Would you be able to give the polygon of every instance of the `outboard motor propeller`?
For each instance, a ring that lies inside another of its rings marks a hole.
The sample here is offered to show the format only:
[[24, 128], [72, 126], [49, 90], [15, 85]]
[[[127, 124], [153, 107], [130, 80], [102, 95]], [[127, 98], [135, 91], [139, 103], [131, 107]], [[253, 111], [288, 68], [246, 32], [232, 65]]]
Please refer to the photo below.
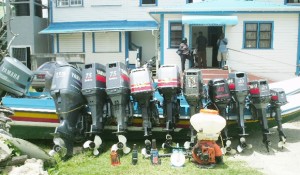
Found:
[[85, 110], [86, 101], [84, 97], [81, 92], [82, 87], [81, 78], [81, 72], [72, 65], [64, 65], [56, 69], [52, 82], [50, 93], [55, 102], [56, 110], [60, 120], [60, 125], [55, 129], [54, 138], [60, 137], [63, 141], [63, 146], [65, 146], [67, 150], [65, 156], [69, 157], [73, 155], [73, 143], [75, 139], [79, 139], [85, 132], [85, 125], [82, 120], [86, 117], [86, 108]]
[[[153, 99], [154, 90], [152, 77], [150, 72], [148, 68], [140, 68], [138, 69], [134, 69], [131, 71], [130, 78], [131, 82], [130, 80], [131, 93], [134, 100], [138, 102], [138, 104], [142, 111], [143, 125], [144, 132], [144, 136], [147, 136], [152, 135], [152, 122], [156, 120], [158, 120], [159, 116], [153, 116], [153, 114], [158, 114], [158, 110], [155, 105], [154, 105], [150, 103], [155, 103]], [[155, 111], [156, 109], [156, 112], [152, 112]]]
[[286, 140], [286, 136], [283, 131], [282, 125], [282, 121], [281, 112], [282, 112], [280, 107], [285, 104], [288, 103], [286, 97], [285, 91], [281, 88], [275, 88], [270, 90], [271, 94], [271, 109], [270, 113], [272, 118], [274, 113], [275, 115], [275, 119], [277, 123], [277, 128], [279, 136], [279, 141], [278, 146], [279, 148], [283, 148], [285, 144]]
[[[200, 69], [189, 69], [184, 72], [183, 81], [183, 93], [190, 107], [190, 116], [192, 116], [197, 113], [199, 113], [199, 111], [202, 107], [203, 109], [201, 98], [202, 98], [203, 90], [203, 81], [202, 74]], [[190, 126], [191, 132], [191, 138], [190, 143], [192, 144], [196, 143], [196, 138], [195, 131], [192, 126]]]
[[101, 133], [104, 128], [104, 119], [103, 112], [104, 106], [107, 101], [107, 95], [105, 90], [106, 88], [106, 79], [105, 66], [102, 65], [98, 63], [93, 63], [91, 64], [86, 64], [82, 73], [83, 78], [82, 79], [82, 93], [86, 99], [91, 112], [92, 118], [92, 123], [90, 131], [90, 133], [94, 134], [98, 134]]
[[130, 101], [130, 79], [128, 73], [128, 71], [125, 64], [121, 62], [114, 62], [116, 63], [111, 63], [106, 65], [106, 74], [107, 72], [106, 81], [106, 92], [112, 102], [112, 106], [114, 117], [116, 118], [117, 122], [117, 131], [115, 132], [117, 135], [125, 132], [127, 128], [128, 116], [132, 114], [132, 109]]
[[180, 111], [180, 102], [177, 98], [181, 91], [180, 71], [177, 65], [162, 65], [158, 70], [158, 85], [157, 87], [159, 92], [163, 97], [163, 114], [166, 120], [166, 124], [165, 129], [168, 133], [174, 130], [176, 121], [179, 117]]
[[267, 118], [267, 106], [268, 106], [271, 99], [271, 96], [268, 83], [266, 80], [255, 80], [257, 81], [253, 81], [249, 82], [250, 89], [249, 90], [250, 96], [250, 100], [253, 105], [255, 108], [254, 112], [257, 114], [253, 114], [259, 117], [261, 125], [262, 125], [263, 137], [263, 143], [264, 143], [266, 147], [268, 152], [269, 152], [269, 147], [271, 143], [268, 138], [269, 135], [271, 134], [269, 130]]
[[252, 148], [252, 145], [246, 143], [246, 138], [244, 138], [248, 135], [245, 130], [245, 124], [244, 113], [246, 97], [247, 97], [249, 93], [248, 80], [247, 74], [243, 72], [233, 72], [228, 74], [228, 83], [231, 94], [237, 110], [238, 118], [237, 118], [239, 126], [241, 133], [239, 134], [240, 138], [240, 143], [238, 147], [238, 150], [242, 150], [245, 148]]

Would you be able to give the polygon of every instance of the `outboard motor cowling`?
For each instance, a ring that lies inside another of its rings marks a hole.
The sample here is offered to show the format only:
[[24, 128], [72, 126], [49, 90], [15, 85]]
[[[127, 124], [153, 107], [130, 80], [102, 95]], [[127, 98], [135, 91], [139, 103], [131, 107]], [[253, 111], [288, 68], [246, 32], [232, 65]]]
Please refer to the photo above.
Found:
[[0, 65], [0, 92], [1, 98], [5, 92], [18, 96], [24, 96], [29, 88], [33, 77], [33, 73], [21, 62], [15, 58], [10, 57], [6, 57], [1, 60]]

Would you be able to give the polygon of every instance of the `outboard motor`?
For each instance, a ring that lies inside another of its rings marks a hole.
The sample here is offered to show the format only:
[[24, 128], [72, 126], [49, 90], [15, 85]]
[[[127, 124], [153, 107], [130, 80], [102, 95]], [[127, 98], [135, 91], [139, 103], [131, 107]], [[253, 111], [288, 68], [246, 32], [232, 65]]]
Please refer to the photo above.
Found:
[[271, 99], [271, 96], [268, 83], [266, 80], [255, 80], [257, 81], [253, 81], [249, 82], [250, 90], [249, 88], [250, 98], [251, 104], [253, 105], [255, 109], [254, 111], [256, 116], [259, 117], [261, 125], [262, 125], [263, 137], [263, 142], [265, 145], [267, 149], [268, 152], [269, 150], [269, 145], [271, 144], [267, 136], [271, 134], [269, 130], [267, 118], [267, 106], [268, 106]]
[[124, 132], [127, 128], [128, 116], [132, 112], [132, 108], [130, 106], [130, 79], [128, 73], [128, 71], [125, 64], [121, 62], [114, 62], [116, 63], [111, 63], [106, 65], [106, 74], [107, 72], [106, 81], [106, 92], [112, 102], [113, 113], [116, 118], [117, 122], [117, 129], [116, 133], [119, 134]]
[[[0, 102], [2, 101], [2, 97], [5, 96], [6, 93], [17, 96], [24, 96], [29, 88], [33, 77], [33, 73], [22, 63], [18, 60], [14, 58], [10, 57], [6, 57], [1, 60], [0, 65]], [[4, 106], [0, 105], [0, 133], [5, 133], [3, 134], [9, 135], [9, 126], [7, 122], [9, 122], [12, 120], [8, 117], [14, 114], [13, 110]]]
[[[202, 74], [200, 69], [189, 69], [184, 72], [183, 81], [183, 93], [190, 107], [190, 116], [192, 116], [197, 113], [199, 113], [199, 111], [202, 107], [202, 102], [201, 100], [203, 92], [203, 81]], [[196, 140], [195, 133], [195, 131], [192, 126], [190, 126], [191, 132], [191, 143], [194, 144]]]
[[286, 104], [287, 102], [285, 91], [281, 88], [275, 88], [270, 90], [271, 96], [271, 109], [270, 113], [272, 118], [274, 113], [275, 115], [275, 119], [277, 123], [277, 128], [279, 136], [279, 140], [278, 147], [282, 149], [286, 141], [286, 136], [283, 131], [282, 125], [281, 108], [280, 108], [281, 106]]
[[253, 146], [249, 144], [246, 144], [246, 139], [244, 137], [248, 135], [245, 130], [245, 124], [244, 113], [246, 97], [247, 97], [249, 92], [248, 83], [248, 78], [246, 73], [242, 72], [233, 72], [228, 74], [228, 83], [232, 98], [235, 104], [235, 108], [237, 109], [238, 119], [237, 117], [239, 127], [241, 131], [239, 140], [240, 140], [237, 151], [241, 151], [245, 148], [250, 148]]
[[92, 123], [90, 133], [94, 134], [98, 134], [101, 133], [104, 128], [104, 116], [103, 112], [104, 106], [107, 101], [107, 95], [105, 90], [106, 88], [106, 79], [105, 66], [98, 63], [94, 63], [90, 64], [86, 64], [82, 73], [83, 78], [82, 79], [82, 89], [81, 91], [88, 103], [89, 108], [92, 116]]
[[157, 87], [159, 92], [163, 97], [163, 114], [166, 120], [166, 125], [165, 129], [168, 133], [169, 132], [174, 130], [176, 121], [179, 117], [180, 111], [180, 102], [177, 98], [181, 91], [180, 73], [179, 69], [177, 65], [162, 65], [158, 70], [158, 85]]
[[[229, 88], [226, 80], [222, 78], [218, 79], [213, 79], [208, 82], [208, 93], [210, 98], [212, 102], [218, 110], [220, 115], [225, 118], [226, 122], [226, 110], [228, 106], [231, 99]], [[223, 130], [223, 133], [225, 137], [227, 151], [231, 150], [230, 146], [231, 144], [230, 138], [229, 138], [228, 134], [227, 123]]]
[[6, 57], [1, 60], [0, 65], [0, 97], [2, 97], [7, 93], [18, 96], [24, 96], [29, 88], [33, 77], [33, 73], [22, 63], [18, 60], [14, 58], [10, 57]]
[[66, 150], [66, 153], [61, 155], [63, 157], [68, 157], [72, 156], [73, 152], [73, 143], [75, 139], [80, 139], [76, 136], [82, 136], [85, 132], [85, 126], [83, 118], [86, 113], [85, 109], [86, 101], [84, 97], [81, 92], [82, 86], [81, 72], [72, 65], [67, 65], [56, 68], [54, 76], [52, 82], [50, 93], [55, 102], [56, 110], [60, 120], [60, 125], [56, 129], [54, 135], [54, 144], [55, 142], [54, 151], [57, 152], [62, 151], [65, 146]]
[[150, 72], [148, 68], [140, 68], [138, 69], [134, 69], [131, 71], [130, 78], [131, 82], [130, 80], [131, 93], [134, 100], [138, 102], [138, 104], [142, 111], [143, 125], [144, 132], [144, 136], [148, 136], [151, 135], [152, 125], [152, 121], [153, 122], [158, 119], [159, 115], [153, 116], [153, 114], [158, 114], [158, 110], [155, 105], [155, 101], [153, 99], [154, 90], [152, 77]]

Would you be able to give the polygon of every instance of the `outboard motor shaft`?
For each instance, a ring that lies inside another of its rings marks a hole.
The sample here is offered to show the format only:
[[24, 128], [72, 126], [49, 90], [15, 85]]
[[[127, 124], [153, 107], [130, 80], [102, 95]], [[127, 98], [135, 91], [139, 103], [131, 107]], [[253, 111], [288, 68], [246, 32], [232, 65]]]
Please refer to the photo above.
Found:
[[159, 93], [163, 96], [163, 112], [164, 116], [166, 119], [166, 123], [165, 130], [168, 132], [173, 131], [175, 127], [176, 119], [179, 118], [180, 110], [180, 102], [177, 98], [181, 91], [180, 73], [179, 69], [177, 65], [162, 65], [158, 70], [158, 89]]
[[[202, 74], [200, 69], [189, 69], [184, 72], [183, 81], [183, 93], [190, 107], [190, 116], [192, 116], [197, 113], [199, 113], [200, 109], [203, 107], [202, 104], [201, 97], [202, 99], [203, 89], [203, 81]], [[191, 142], [192, 144], [196, 143], [196, 135], [195, 131], [192, 126], [190, 126], [191, 132]]]
[[54, 135], [55, 135], [54, 140], [55, 144], [56, 144], [57, 137], [60, 137], [64, 143], [61, 143], [61, 145], [56, 145], [54, 147], [65, 145], [66, 149], [67, 149], [66, 156], [72, 156], [73, 152], [73, 144], [75, 137], [80, 135], [84, 133], [84, 128], [83, 130], [84, 124], [80, 125], [80, 119], [84, 118], [86, 101], [84, 97], [81, 92], [82, 87], [81, 76], [81, 72], [72, 65], [66, 65], [56, 68], [54, 76], [52, 82], [50, 93], [54, 100], [56, 108], [56, 110], [60, 120], [60, 125], [56, 129]]
[[282, 112], [280, 107], [285, 104], [288, 103], [286, 97], [285, 91], [281, 88], [275, 88], [270, 90], [271, 94], [271, 109], [270, 113], [272, 118], [274, 113], [275, 115], [275, 119], [277, 123], [277, 129], [279, 136], [279, 140], [278, 147], [283, 148], [284, 145], [286, 141], [286, 136], [283, 131], [282, 125], [282, 121], [281, 112]]
[[117, 121], [117, 129], [116, 134], [123, 133], [127, 129], [128, 115], [131, 115], [126, 111], [133, 112], [131, 111], [130, 102], [130, 79], [128, 73], [128, 71], [125, 64], [121, 62], [114, 62], [116, 63], [111, 63], [106, 65], [106, 74], [107, 72], [106, 81], [106, 92], [112, 102], [113, 114]]
[[105, 66], [98, 63], [94, 63], [90, 64], [86, 64], [82, 73], [83, 78], [82, 79], [82, 93], [85, 97], [88, 103], [91, 112], [92, 118], [92, 123], [90, 133], [94, 134], [98, 134], [101, 133], [104, 128], [104, 119], [103, 112], [104, 106], [107, 101], [107, 95], [105, 90], [106, 88], [106, 79]]
[[153, 112], [154, 110], [158, 110], [155, 105], [151, 105], [151, 103], [155, 103], [153, 99], [154, 90], [152, 77], [150, 72], [148, 68], [140, 68], [138, 69], [134, 69], [131, 71], [130, 78], [131, 82], [130, 80], [131, 93], [134, 100], [138, 102], [138, 104], [142, 111], [143, 125], [144, 132], [144, 136], [148, 136], [151, 135], [152, 125], [152, 121], [157, 120], [159, 116], [153, 116], [153, 114], [158, 114], [158, 112]]
[[263, 138], [263, 142], [266, 146], [266, 147], [269, 152], [269, 148], [270, 142], [268, 138], [268, 135], [271, 134], [269, 130], [267, 118], [267, 106], [268, 106], [271, 99], [271, 96], [268, 83], [266, 80], [257, 80], [255, 81], [251, 81], [249, 84], [250, 88], [249, 90], [250, 96], [250, 100], [254, 107], [255, 107], [255, 111], [257, 117], [258, 116], [260, 120], [261, 126], [262, 124]]

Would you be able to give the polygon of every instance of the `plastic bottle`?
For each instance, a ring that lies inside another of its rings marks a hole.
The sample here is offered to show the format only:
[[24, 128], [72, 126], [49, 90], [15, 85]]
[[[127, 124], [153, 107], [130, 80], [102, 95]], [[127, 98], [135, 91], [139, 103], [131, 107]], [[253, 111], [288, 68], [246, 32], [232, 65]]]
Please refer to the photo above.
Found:
[[150, 153], [150, 159], [152, 164], [155, 165], [156, 165], [160, 164], [159, 155], [156, 145], [156, 139], [152, 139], [152, 147]]
[[111, 165], [116, 166], [120, 165], [120, 163], [121, 165], [120, 158], [117, 152], [113, 150], [113, 152], [112, 150], [110, 155], [111, 161]]
[[136, 144], [133, 145], [132, 156], [132, 164], [135, 165], [137, 164], [138, 160], [138, 152]]

